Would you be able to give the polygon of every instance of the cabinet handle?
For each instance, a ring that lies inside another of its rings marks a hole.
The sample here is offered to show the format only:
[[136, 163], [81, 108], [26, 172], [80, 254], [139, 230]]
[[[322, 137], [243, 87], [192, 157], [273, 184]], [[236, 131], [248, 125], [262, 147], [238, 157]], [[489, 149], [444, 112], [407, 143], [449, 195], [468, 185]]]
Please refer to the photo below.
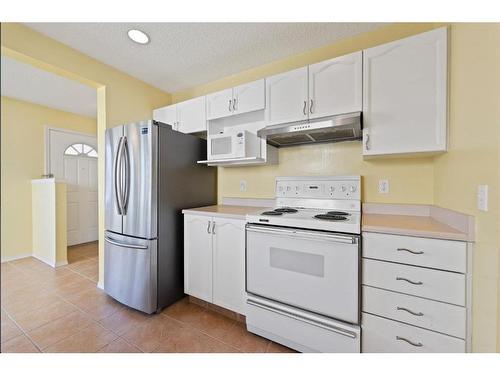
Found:
[[236, 109], [236, 98], [234, 98], [233, 101], [233, 106], [232, 107], [234, 112]]
[[211, 232], [210, 231], [210, 227], [211, 221], [208, 221], [207, 229], [207, 233], [210, 234]]
[[397, 310], [405, 311], [415, 316], [422, 316], [425, 315], [421, 312], [416, 313], [412, 311], [409, 309], [402, 307], [397, 306]]
[[399, 340], [404, 341], [413, 346], [418, 347], [422, 347], [423, 345], [423, 344], [419, 342], [417, 343], [415, 343], [403, 337], [397, 336], [396, 335], [396, 340]]
[[309, 110], [312, 115], [313, 113], [313, 99], [311, 99], [310, 102], [310, 106]]
[[215, 225], [216, 225], [215, 221], [212, 221], [212, 234], [215, 234]]
[[396, 280], [399, 281], [405, 281], [411, 284], [416, 285], [423, 285], [423, 282], [419, 281], [413, 281], [406, 278], [400, 277], [396, 277]]
[[410, 249], [404, 248], [397, 248], [397, 251], [405, 251], [415, 255], [424, 254], [424, 252], [422, 251], [415, 251]]
[[229, 101], [229, 105], [228, 109], [231, 113], [231, 104], [232, 100], [230, 98]]
[[366, 150], [370, 150], [369, 139], [369, 134], [366, 134], [365, 147]]
[[307, 101], [302, 102], [304, 103], [303, 108], [303, 114], [306, 115], [307, 114], [306, 111]]

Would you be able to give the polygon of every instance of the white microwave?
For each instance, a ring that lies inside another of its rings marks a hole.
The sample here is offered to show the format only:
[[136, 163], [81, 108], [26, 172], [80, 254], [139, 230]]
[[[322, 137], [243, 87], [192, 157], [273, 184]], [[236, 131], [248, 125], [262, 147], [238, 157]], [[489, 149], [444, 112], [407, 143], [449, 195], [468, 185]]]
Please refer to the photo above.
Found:
[[255, 134], [245, 130], [229, 130], [224, 133], [211, 135], [208, 138], [208, 159], [211, 160], [230, 159], [237, 158], [260, 157], [261, 149], [260, 151], [261, 142], [260, 138]]

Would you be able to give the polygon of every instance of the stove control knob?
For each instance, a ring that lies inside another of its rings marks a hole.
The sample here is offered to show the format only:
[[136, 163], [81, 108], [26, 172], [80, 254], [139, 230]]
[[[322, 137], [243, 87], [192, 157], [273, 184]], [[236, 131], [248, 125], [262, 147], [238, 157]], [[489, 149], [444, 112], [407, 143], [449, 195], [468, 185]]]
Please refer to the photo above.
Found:
[[289, 186], [287, 186], [286, 190], [289, 191], [291, 190], [291, 187]]
[[283, 186], [279, 186], [279, 191], [283, 191]]
[[356, 186], [351, 186], [350, 188], [350, 192], [355, 192], [356, 190]]
[[329, 189], [330, 192], [333, 192], [335, 190], [334, 186], [330, 186]]
[[346, 188], [343, 184], [341, 187], [341, 191], [344, 192], [346, 191]]

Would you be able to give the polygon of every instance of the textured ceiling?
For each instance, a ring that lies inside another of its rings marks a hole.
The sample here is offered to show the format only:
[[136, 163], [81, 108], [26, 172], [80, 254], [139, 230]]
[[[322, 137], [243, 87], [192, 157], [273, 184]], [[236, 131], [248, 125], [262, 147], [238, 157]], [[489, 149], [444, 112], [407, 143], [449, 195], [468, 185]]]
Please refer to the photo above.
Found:
[[96, 108], [97, 102], [95, 89], [65, 78], [1, 55], [1, 95], [73, 113], [90, 117], [96, 117]]
[[[129, 74], [163, 90], [172, 93], [208, 82], [283, 58], [332, 43], [338, 40], [371, 30], [382, 25], [374, 23], [27, 23], [26, 25], [83, 53]], [[137, 28], [146, 32], [152, 38], [148, 45], [138, 45], [128, 39], [127, 32], [131, 28]]]

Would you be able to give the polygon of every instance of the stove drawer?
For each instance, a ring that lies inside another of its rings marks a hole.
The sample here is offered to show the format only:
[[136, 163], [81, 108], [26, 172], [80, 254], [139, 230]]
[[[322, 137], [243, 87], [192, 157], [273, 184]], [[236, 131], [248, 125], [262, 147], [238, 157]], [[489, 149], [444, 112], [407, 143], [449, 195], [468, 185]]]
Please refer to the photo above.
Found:
[[360, 327], [339, 322], [299, 311], [286, 306], [249, 296], [247, 303], [247, 310], [246, 320], [247, 330], [254, 333], [302, 352], [343, 353], [360, 353]]
[[359, 245], [357, 236], [339, 235], [331, 233], [248, 225], [246, 241], [246, 286], [249, 293], [337, 319], [352, 323], [359, 323]]
[[465, 273], [466, 271], [466, 243], [457, 241], [443, 240], [396, 235], [363, 232], [362, 236], [363, 242], [363, 257], [413, 265]]
[[363, 286], [363, 300], [362, 307], [364, 312], [388, 318], [446, 334], [460, 338], [465, 339], [466, 335], [466, 311], [465, 307], [458, 306], [403, 294], [380, 289], [367, 286]]
[[362, 352], [373, 353], [383, 352], [390, 353], [466, 353], [466, 348], [465, 341], [457, 338], [419, 328], [406, 324], [368, 314], [362, 313], [362, 330], [363, 334], [362, 343]]
[[368, 259], [363, 259], [362, 264], [363, 271], [362, 284], [399, 292], [417, 296], [450, 303], [462, 306], [465, 306], [466, 294], [466, 279], [465, 275], [452, 272], [436, 270], [381, 261]]

